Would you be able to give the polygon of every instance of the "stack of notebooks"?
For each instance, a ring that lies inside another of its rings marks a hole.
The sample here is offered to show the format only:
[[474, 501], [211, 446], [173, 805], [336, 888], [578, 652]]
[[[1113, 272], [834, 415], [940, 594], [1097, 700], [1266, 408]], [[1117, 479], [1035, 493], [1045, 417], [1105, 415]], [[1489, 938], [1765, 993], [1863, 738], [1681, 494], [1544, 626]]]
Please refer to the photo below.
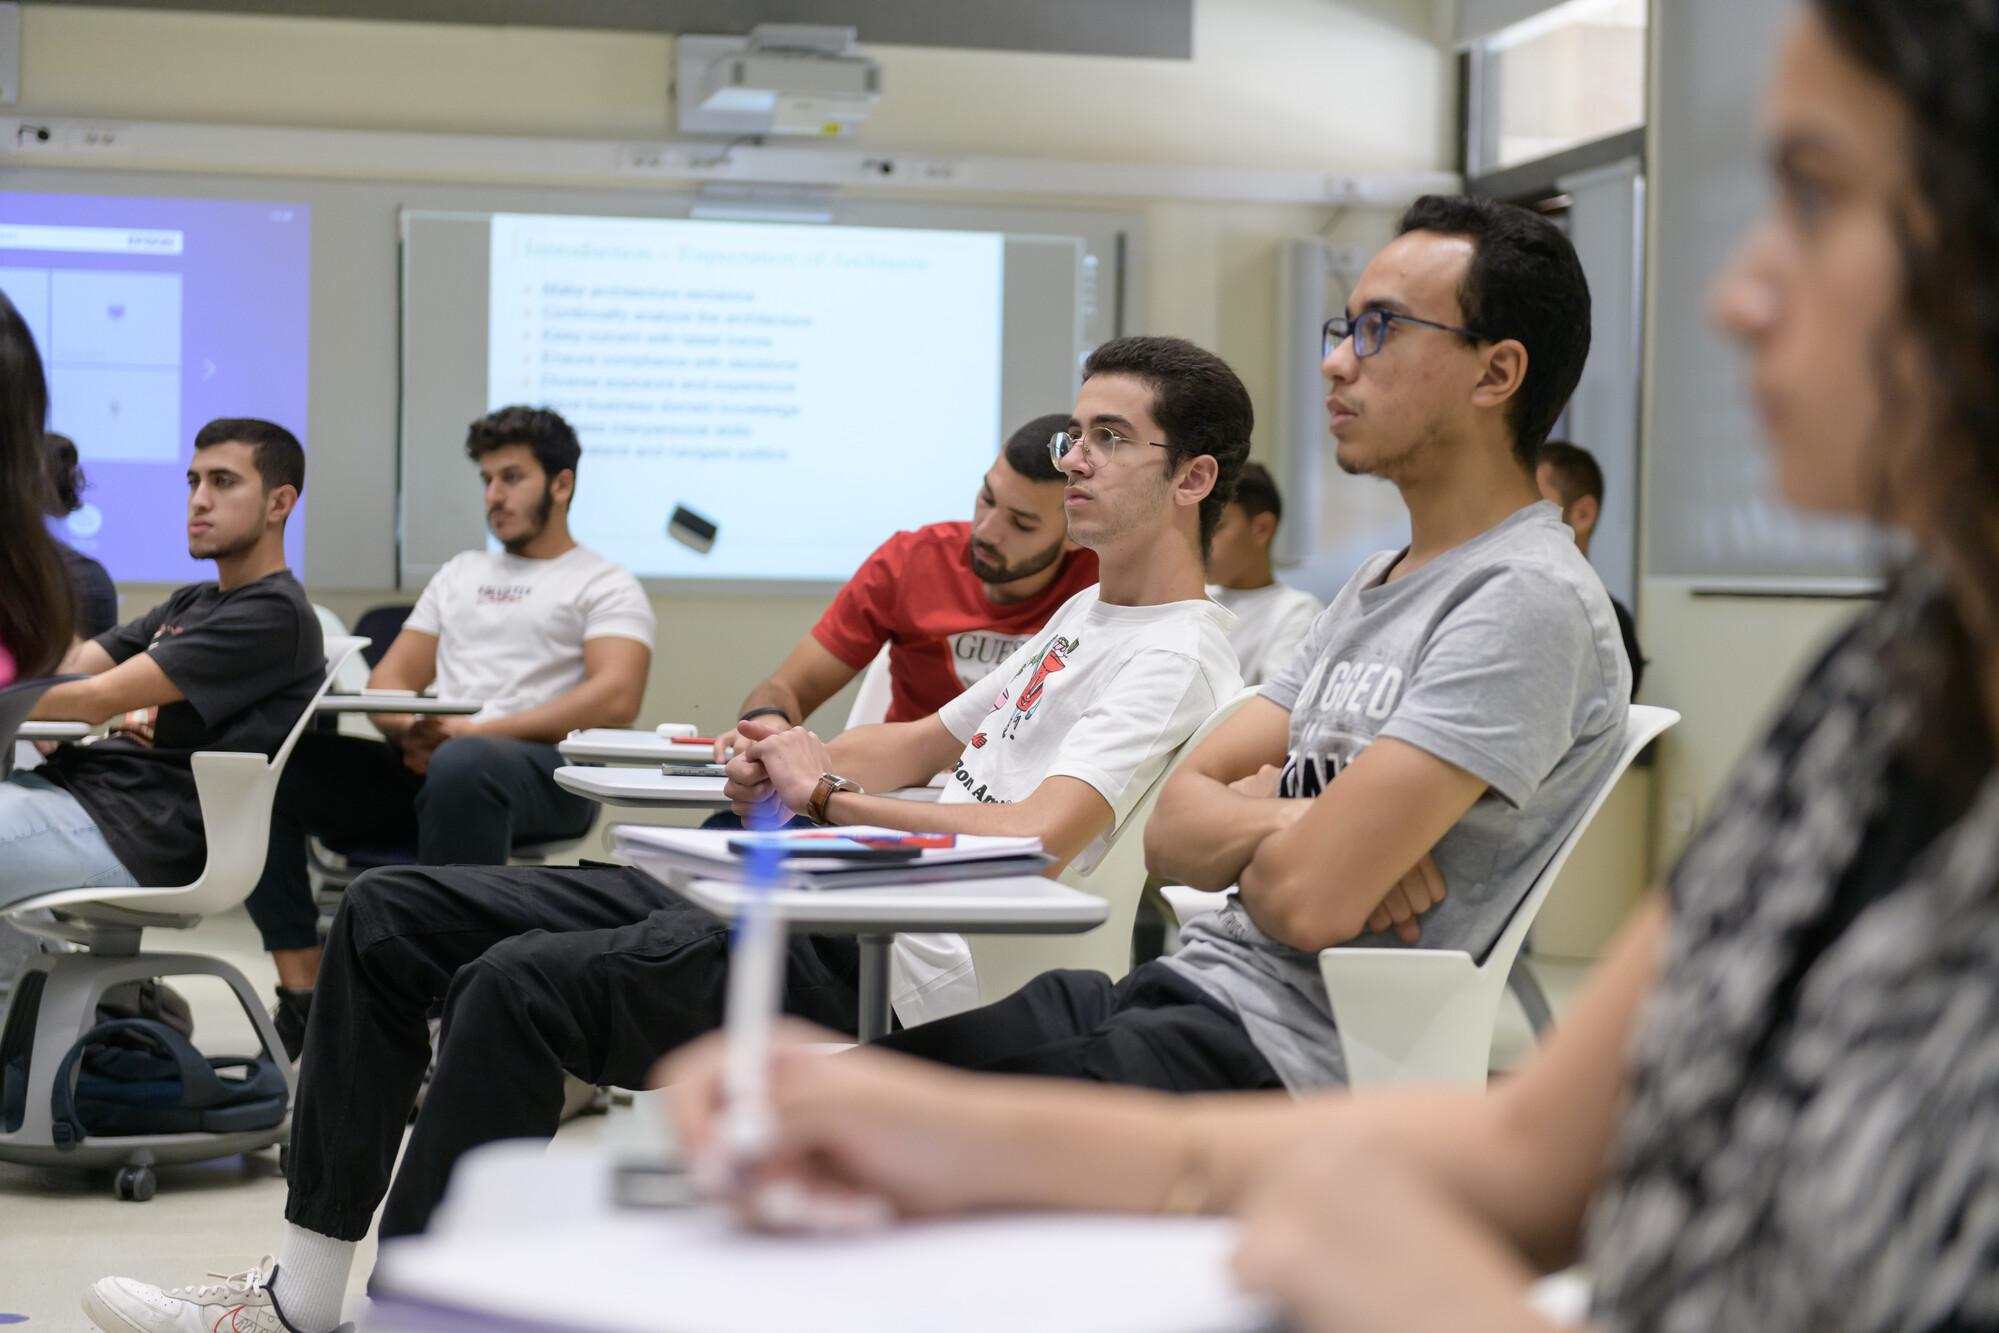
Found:
[[626, 825], [613, 830], [619, 854], [652, 870], [664, 869], [670, 881], [684, 884], [698, 878], [742, 882], [749, 878], [749, 853], [761, 842], [777, 847], [779, 882], [784, 886], [817, 890], [1037, 874], [1053, 862], [1037, 838], [911, 833], [870, 826], [844, 826], [763, 833]]

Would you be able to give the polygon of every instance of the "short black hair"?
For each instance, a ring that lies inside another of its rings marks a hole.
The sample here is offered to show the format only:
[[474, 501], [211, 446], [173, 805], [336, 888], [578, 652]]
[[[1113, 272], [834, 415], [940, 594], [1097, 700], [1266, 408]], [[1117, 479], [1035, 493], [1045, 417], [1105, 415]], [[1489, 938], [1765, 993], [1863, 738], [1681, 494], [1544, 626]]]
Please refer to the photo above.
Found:
[[1554, 469], [1557, 490], [1561, 494], [1563, 507], [1567, 508], [1586, 494], [1602, 503], [1605, 491], [1604, 478], [1600, 465], [1589, 451], [1567, 441], [1548, 441], [1541, 446], [1537, 456], [1537, 466], [1548, 465]]
[[1070, 418], [1067, 413], [1039, 416], [1017, 429], [1007, 440], [1001, 452], [1013, 470], [1034, 482], [1059, 482], [1065, 476], [1055, 465], [1049, 446], [1054, 435], [1067, 429]]
[[1282, 499], [1273, 477], [1264, 465], [1253, 461], [1245, 463], [1240, 474], [1232, 502], [1240, 506], [1247, 517], [1253, 518], [1260, 514], [1269, 513], [1281, 524], [1282, 518]]
[[466, 443], [466, 457], [476, 462], [492, 451], [509, 445], [524, 444], [530, 449], [548, 480], [552, 481], [562, 471], [577, 472], [581, 449], [575, 432], [568, 422], [553, 409], [510, 404], [471, 422]]
[[50, 512], [52, 517], [63, 517], [76, 512], [82, 505], [82, 494], [88, 485], [80, 461], [77, 446], [69, 437], [50, 431], [42, 437], [54, 502]]
[[1159, 336], [1126, 336], [1099, 345], [1084, 362], [1084, 380], [1100, 375], [1125, 375], [1145, 383], [1152, 392], [1151, 412], [1167, 438], [1163, 440], [1173, 467], [1204, 454], [1217, 459], [1217, 482], [1199, 507], [1200, 553], [1209, 556], [1213, 534], [1224, 507], [1234, 496], [1249, 450], [1254, 418], [1250, 396], [1236, 373], [1218, 356], [1186, 340]]
[[305, 456], [300, 442], [289, 430], [273, 422], [254, 418], [219, 418], [201, 428], [194, 441], [195, 452], [231, 441], [249, 446], [266, 494], [280, 486], [289, 485], [302, 495], [305, 482]]
[[1528, 352], [1527, 373], [1510, 406], [1515, 455], [1523, 467], [1532, 470], [1540, 448], [1576, 387], [1588, 355], [1591, 338], [1591, 301], [1586, 277], [1570, 239], [1547, 218], [1525, 208], [1483, 197], [1426, 195], [1413, 202], [1400, 219], [1398, 234], [1422, 231], [1471, 239], [1475, 250], [1457, 294], [1464, 326], [1491, 340], [1518, 340]]

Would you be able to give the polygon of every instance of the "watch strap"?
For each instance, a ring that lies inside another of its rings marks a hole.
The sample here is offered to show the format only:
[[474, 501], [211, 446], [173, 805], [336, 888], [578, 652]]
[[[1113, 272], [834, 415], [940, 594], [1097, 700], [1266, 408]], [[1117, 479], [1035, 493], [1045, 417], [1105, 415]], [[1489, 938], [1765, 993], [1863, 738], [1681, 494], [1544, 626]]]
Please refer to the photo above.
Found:
[[804, 813], [809, 820], [816, 825], [825, 826], [831, 822], [828, 816], [827, 807], [833, 794], [840, 791], [860, 791], [859, 785], [839, 775], [828, 772], [822, 773], [808, 799]]

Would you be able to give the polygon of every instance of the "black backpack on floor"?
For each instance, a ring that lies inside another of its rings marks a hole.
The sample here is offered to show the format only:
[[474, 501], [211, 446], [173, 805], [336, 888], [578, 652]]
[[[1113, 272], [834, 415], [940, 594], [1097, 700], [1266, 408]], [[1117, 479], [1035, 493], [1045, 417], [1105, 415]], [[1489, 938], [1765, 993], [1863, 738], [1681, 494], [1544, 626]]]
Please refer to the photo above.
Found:
[[284, 1071], [269, 1057], [205, 1057], [176, 1029], [155, 1019], [133, 1018], [101, 1023], [84, 1034], [67, 1052], [56, 1074], [52, 1099], [53, 1137], [58, 1147], [71, 1147], [83, 1137], [245, 1132], [275, 1127], [284, 1119], [289, 1101]]

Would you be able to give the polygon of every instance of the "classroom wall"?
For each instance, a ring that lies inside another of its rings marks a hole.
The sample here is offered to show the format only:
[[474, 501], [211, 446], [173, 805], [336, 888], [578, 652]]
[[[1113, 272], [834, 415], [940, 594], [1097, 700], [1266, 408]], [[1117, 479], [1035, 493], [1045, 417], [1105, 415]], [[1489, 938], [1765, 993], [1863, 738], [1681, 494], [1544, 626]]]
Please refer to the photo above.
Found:
[[1863, 602], [1795, 597], [1746, 597], [1703, 594], [1684, 580], [1650, 579], [1645, 582], [1641, 637], [1651, 661], [1643, 701], [1678, 709], [1684, 717], [1662, 749], [1655, 781], [1655, 842], [1661, 870], [1672, 866], [1693, 827], [1711, 813], [1740, 757], [1758, 741], [1798, 678], [1835, 635], [1863, 610]]
[[[1184, 61], [864, 45], [884, 65], [886, 94], [860, 141], [908, 150], [1157, 163], [1395, 171], [1432, 168], [1450, 160], [1454, 122], [1432, 0], [1215, 0], [1197, 5], [1193, 60]], [[573, 136], [655, 137], [671, 133], [672, 36], [653, 33], [295, 18], [39, 4], [24, 4], [22, 112], [304, 127]]]
[[[900, 150], [1346, 172], [1406, 172], [1444, 168], [1454, 160], [1455, 68], [1437, 37], [1449, 14], [1437, 0], [1210, 0], [1197, 6], [1193, 61], [1164, 61], [876, 46], [888, 91], [860, 142]], [[652, 138], [671, 134], [672, 37], [658, 34], [287, 18], [25, 4], [20, 113], [345, 129]], [[1382, 210], [1150, 200], [1141, 205], [1147, 228], [1146, 332], [1182, 334], [1218, 351], [1244, 376], [1265, 429], [1274, 419], [1275, 248], [1280, 237], [1326, 231], [1331, 238], [1372, 244], [1387, 235], [1393, 216]], [[656, 602], [662, 633], [647, 701], [648, 716], [710, 724], [726, 719], [744, 691], [810, 626], [827, 597], [674, 597]], [[345, 614], [416, 591], [312, 589], [316, 597]], [[151, 605], [155, 589], [127, 589], [127, 609]], [[836, 727], [845, 710], [841, 700], [821, 716]], [[1276, 465], [1275, 449], [1259, 438], [1257, 454]]]

